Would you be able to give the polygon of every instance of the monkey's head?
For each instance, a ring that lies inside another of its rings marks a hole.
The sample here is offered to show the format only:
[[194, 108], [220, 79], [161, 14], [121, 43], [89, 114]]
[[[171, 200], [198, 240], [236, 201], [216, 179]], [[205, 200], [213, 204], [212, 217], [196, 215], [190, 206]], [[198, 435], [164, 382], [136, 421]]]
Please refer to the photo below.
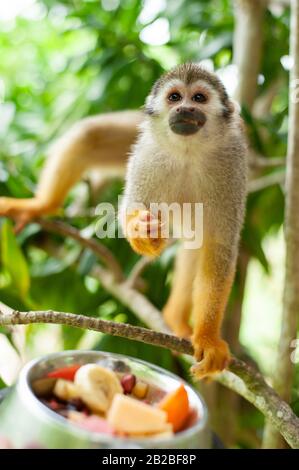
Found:
[[216, 129], [219, 129], [219, 125], [224, 124], [229, 121], [234, 109], [234, 105], [229, 98], [225, 89], [221, 81], [215, 74], [208, 71], [197, 64], [187, 63], [176, 67], [157, 80], [152, 89], [146, 101], [145, 112], [151, 118], [159, 125], [159, 132], [166, 131], [168, 135], [172, 133], [185, 137], [191, 136], [196, 134], [200, 135], [203, 128], [205, 136], [211, 136]]

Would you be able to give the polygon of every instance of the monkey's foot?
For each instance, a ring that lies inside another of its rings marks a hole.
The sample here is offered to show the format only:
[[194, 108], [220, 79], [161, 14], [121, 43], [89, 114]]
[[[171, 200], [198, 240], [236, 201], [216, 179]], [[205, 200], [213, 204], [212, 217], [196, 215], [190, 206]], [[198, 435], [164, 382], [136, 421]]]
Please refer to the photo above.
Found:
[[201, 338], [203, 339], [197, 338], [193, 340], [193, 343], [195, 351], [195, 357], [198, 362], [190, 370], [197, 380], [214, 374], [220, 372], [227, 367], [230, 361], [230, 354], [228, 344], [223, 340], [219, 338]]
[[166, 324], [173, 332], [176, 335], [183, 338], [190, 338], [192, 333], [192, 329], [188, 322], [186, 314], [181, 315], [177, 309], [171, 308], [166, 306], [163, 310], [163, 318]]
[[134, 215], [128, 218], [126, 232], [129, 243], [136, 252], [142, 255], [149, 256], [158, 256], [162, 252], [166, 245], [166, 239], [161, 237], [161, 224], [159, 219], [155, 219], [153, 215], [148, 211], [143, 210], [141, 211], [136, 211]]

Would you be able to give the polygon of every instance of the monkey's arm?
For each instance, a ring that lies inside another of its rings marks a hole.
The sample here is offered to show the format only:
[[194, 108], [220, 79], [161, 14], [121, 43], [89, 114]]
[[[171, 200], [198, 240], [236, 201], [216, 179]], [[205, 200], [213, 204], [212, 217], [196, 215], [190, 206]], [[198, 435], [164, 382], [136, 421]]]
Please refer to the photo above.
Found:
[[212, 374], [225, 368], [229, 361], [230, 357], [228, 346], [226, 342], [221, 339], [221, 325], [231, 288], [234, 276], [237, 253], [237, 248], [228, 244], [225, 245], [213, 240], [208, 240], [201, 248], [196, 270], [196, 275], [193, 288], [193, 315], [194, 327], [192, 339], [195, 351], [195, 357], [198, 362], [192, 369], [197, 378]]
[[137, 127], [142, 118], [142, 113], [138, 111], [129, 111], [105, 114], [80, 121], [53, 145], [39, 181], [35, 196], [29, 199], [20, 199], [0, 197], [0, 214], [16, 219], [18, 223], [23, 224], [36, 217], [49, 213], [55, 212], [63, 202], [69, 190], [79, 179], [85, 171], [94, 166], [105, 167], [116, 167], [125, 165], [126, 155], [135, 139], [137, 132]]
[[162, 251], [166, 244], [166, 239], [162, 237], [162, 229], [160, 215], [156, 216], [150, 212], [150, 204], [155, 202], [155, 198], [157, 179], [158, 174], [153, 171], [153, 156], [151, 152], [148, 155], [146, 142], [145, 144], [140, 136], [129, 159], [126, 176], [126, 184], [120, 212], [120, 221], [125, 235], [133, 250], [142, 255], [149, 256], [158, 256]]

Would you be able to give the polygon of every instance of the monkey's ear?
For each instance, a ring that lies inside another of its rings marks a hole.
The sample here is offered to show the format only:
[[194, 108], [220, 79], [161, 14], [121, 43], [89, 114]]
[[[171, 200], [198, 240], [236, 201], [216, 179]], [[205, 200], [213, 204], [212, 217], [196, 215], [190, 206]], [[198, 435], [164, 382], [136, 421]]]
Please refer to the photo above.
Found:
[[232, 114], [236, 114], [234, 113], [240, 114], [241, 108], [238, 102], [230, 98], [229, 98], [226, 103], [224, 109], [223, 114], [225, 118], [229, 118]]
[[150, 116], [153, 116], [155, 114], [153, 108], [149, 106], [145, 105], [143, 108], [143, 109], [145, 113], [146, 114]]
[[154, 110], [152, 101], [153, 101], [152, 97], [150, 94], [146, 99], [146, 100], [145, 104], [143, 108], [145, 113], [146, 114], [150, 116], [156, 115]]
[[230, 113], [235, 113], [233, 112], [240, 114], [241, 110], [241, 107], [239, 103], [235, 100], [230, 98], [228, 102], [228, 108]]

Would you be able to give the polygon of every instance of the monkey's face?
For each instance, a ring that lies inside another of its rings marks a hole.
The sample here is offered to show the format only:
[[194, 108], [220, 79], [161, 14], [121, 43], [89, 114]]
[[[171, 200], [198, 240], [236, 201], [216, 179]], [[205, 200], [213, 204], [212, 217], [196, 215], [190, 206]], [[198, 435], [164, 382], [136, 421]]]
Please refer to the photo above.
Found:
[[207, 106], [209, 95], [207, 90], [201, 86], [194, 87], [181, 85], [180, 87], [178, 83], [167, 90], [165, 101], [165, 105], [168, 109], [169, 119], [169, 126], [172, 131], [173, 132], [180, 135], [187, 136], [197, 133], [205, 124], [207, 120]]
[[199, 79], [191, 83], [186, 83], [180, 79], [176, 78], [165, 83], [156, 90], [154, 88], [152, 93], [147, 100], [146, 108], [147, 112], [157, 124], [154, 128], [159, 129], [159, 133], [165, 131], [169, 137], [174, 134], [185, 137], [191, 136], [206, 137], [210, 136], [219, 129], [220, 120], [224, 120], [224, 107], [218, 92], [212, 85], [205, 80]]

